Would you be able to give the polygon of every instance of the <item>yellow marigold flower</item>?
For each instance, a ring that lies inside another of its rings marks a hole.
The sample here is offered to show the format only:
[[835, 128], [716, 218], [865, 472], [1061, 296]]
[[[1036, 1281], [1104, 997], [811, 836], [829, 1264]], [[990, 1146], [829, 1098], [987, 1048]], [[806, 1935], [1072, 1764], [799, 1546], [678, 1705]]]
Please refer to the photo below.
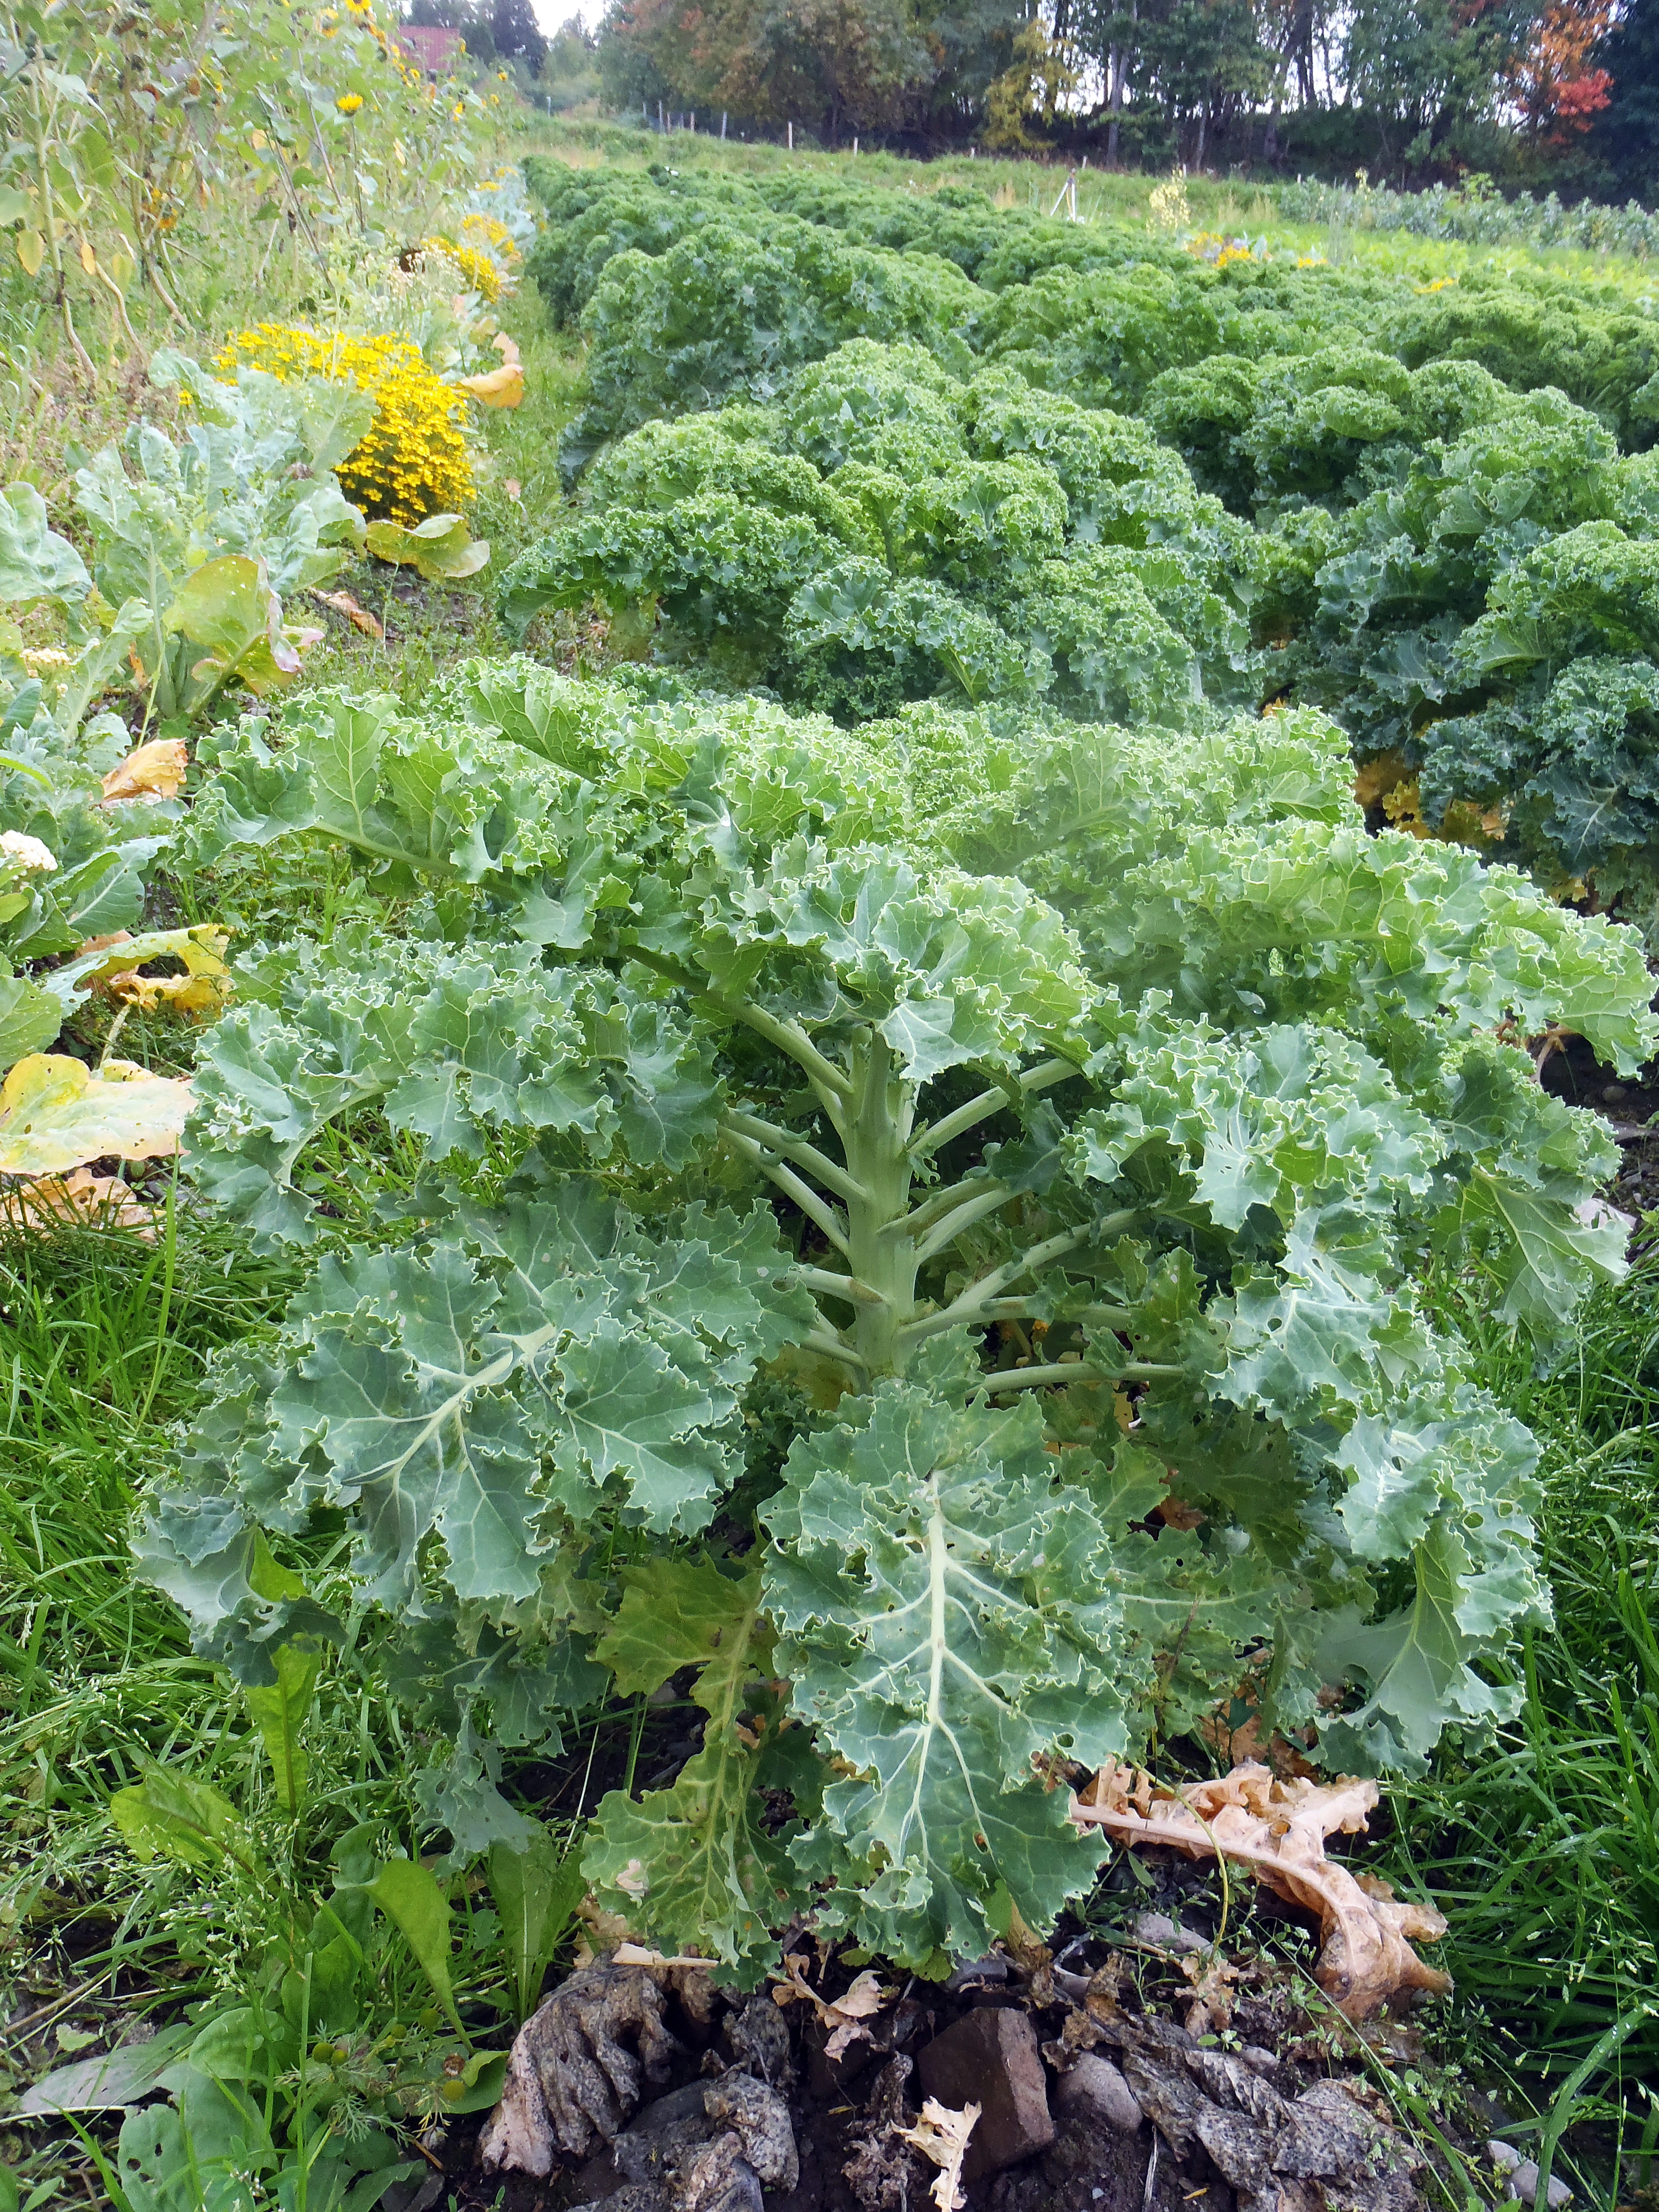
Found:
[[421, 240], [419, 250], [423, 254], [435, 254], [451, 264], [464, 279], [470, 289], [491, 303], [498, 300], [501, 288], [500, 273], [488, 257], [471, 247], [457, 244], [443, 236], [430, 236]]
[[344, 94], [337, 99], [336, 105], [338, 111], [347, 117], [353, 116], [361, 110], [364, 103], [362, 95], [354, 92]]
[[457, 511], [475, 495], [472, 463], [465, 436], [466, 397], [434, 374], [412, 342], [393, 333], [356, 339], [266, 323], [235, 333], [217, 358], [215, 369], [228, 381], [242, 362], [267, 370], [283, 380], [311, 375], [349, 380], [375, 398], [375, 415], [368, 432], [337, 471], [345, 494], [369, 514], [410, 526], [432, 514]]

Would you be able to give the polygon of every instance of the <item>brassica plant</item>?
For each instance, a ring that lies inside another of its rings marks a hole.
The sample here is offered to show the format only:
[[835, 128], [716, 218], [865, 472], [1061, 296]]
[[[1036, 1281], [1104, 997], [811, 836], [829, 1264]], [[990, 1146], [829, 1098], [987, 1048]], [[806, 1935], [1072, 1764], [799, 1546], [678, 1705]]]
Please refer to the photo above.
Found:
[[[1020, 1916], [1039, 1928], [1090, 1881], [1100, 1850], [1067, 1822], [1067, 1778], [1194, 1725], [1232, 1694], [1337, 1766], [1416, 1768], [1449, 1725], [1478, 1730], [1508, 1709], [1487, 1665], [1547, 1603], [1534, 1559], [1533, 1440], [1474, 1383], [1419, 1286], [1426, 1270], [1459, 1270], [1547, 1352], [1585, 1286], [1620, 1268], [1620, 1237], [1583, 1211], [1612, 1155], [1597, 1123], [1541, 1091], [1524, 1041], [1561, 1024], [1626, 1066], [1655, 1042], [1636, 941], [1455, 849], [1364, 832], [1342, 733], [1310, 712], [1146, 734], [917, 702], [859, 730], [666, 681], [581, 684], [520, 662], [470, 668], [419, 715], [319, 695], [227, 738], [191, 831], [198, 857], [341, 842], [402, 902], [397, 935], [362, 929], [252, 954], [202, 1057], [191, 1170], [258, 1240], [319, 1255], [276, 1334], [231, 1351], [139, 1540], [146, 1571], [190, 1610], [199, 1646], [259, 1682], [285, 1644], [373, 1616], [400, 1697], [451, 1748], [420, 1787], [463, 1858], [525, 1825], [501, 1789], [503, 1754], [541, 1752], [606, 1687], [645, 1693], [677, 1677], [702, 1713], [701, 1742], [675, 1780], [599, 1804], [583, 1863], [600, 1899], [670, 1954], [696, 1948], [752, 1983], [795, 1913], [928, 1973]], [[323, 1132], [373, 1112], [424, 1164], [381, 1201], [382, 1246], [340, 1246], [314, 1203]], [[270, 1562], [319, 1525], [338, 1532], [303, 1599]]]

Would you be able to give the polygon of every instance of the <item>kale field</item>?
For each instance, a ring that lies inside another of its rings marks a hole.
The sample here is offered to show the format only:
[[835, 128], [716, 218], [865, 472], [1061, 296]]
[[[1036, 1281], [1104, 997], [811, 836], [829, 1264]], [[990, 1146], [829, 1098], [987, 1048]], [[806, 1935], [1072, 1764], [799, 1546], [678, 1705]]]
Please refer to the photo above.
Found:
[[[1032, 165], [806, 157], [589, 125], [524, 137], [459, 98], [443, 184], [417, 205], [413, 138], [307, 264], [305, 176], [268, 235], [165, 261], [193, 310], [90, 361], [71, 315], [18, 304], [0, 537], [0, 1784], [9, 1798], [1, 2207], [296, 2212], [615, 2203], [634, 2212], [972, 2206], [1486, 2206], [1495, 2134], [1590, 2206], [1653, 2208], [1659, 2176], [1659, 295], [1644, 258], [1311, 224], [1198, 181], [1089, 179], [1065, 215]], [[1060, 2105], [1091, 2039], [1116, 2051], [1147, 2117], [1134, 2168], [976, 2167], [959, 2097], [904, 2106], [910, 2060], [981, 1984], [1018, 1992]], [[809, 2057], [806, 2174], [749, 2118], [661, 2172], [583, 2166], [669, 2074], [667, 2030], [757, 2094]], [[1177, 2045], [1215, 2112], [1266, 2128], [1336, 2081], [1412, 2154], [1415, 2182], [1279, 2181], [1165, 2090]], [[507, 2051], [547, 1988], [592, 1958], [588, 2009]], [[364, 101], [338, 97], [340, 177]]]

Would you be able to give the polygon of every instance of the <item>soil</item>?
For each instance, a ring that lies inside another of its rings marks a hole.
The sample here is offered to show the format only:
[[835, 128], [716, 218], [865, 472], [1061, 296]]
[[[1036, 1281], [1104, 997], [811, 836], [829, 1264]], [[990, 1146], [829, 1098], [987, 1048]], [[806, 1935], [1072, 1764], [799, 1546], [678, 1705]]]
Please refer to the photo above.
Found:
[[[1570, 1103], [1593, 1109], [1602, 1115], [1621, 1150], [1621, 1165], [1608, 1194], [1614, 1206], [1637, 1218], [1659, 1209], [1659, 1127], [1651, 1126], [1659, 1119], [1659, 1060], [1650, 1062], [1633, 1077], [1623, 1077], [1598, 1061], [1583, 1038], [1574, 1036], [1544, 1060], [1540, 1077], [1546, 1090]], [[1651, 1241], [1642, 1236], [1638, 1244]]]
[[[964, 2212], [1419, 2212], [1425, 2147], [1397, 2134], [1383, 2081], [1394, 2068], [1419, 2065], [1422, 2039], [1406, 2018], [1369, 2024], [1361, 2036], [1333, 2014], [1292, 1957], [1226, 1942], [1238, 1978], [1230, 2026], [1194, 2041], [1181, 2025], [1192, 2001], [1191, 1976], [1169, 1951], [1119, 1948], [1080, 1933], [1057, 1952], [998, 1950], [945, 1985], [882, 1976], [895, 1997], [871, 2023], [874, 2036], [833, 2061], [825, 2054], [829, 2029], [805, 2002], [784, 2008], [790, 2053], [774, 2081], [787, 2099], [800, 2160], [798, 2187], [764, 2192], [763, 2212], [931, 2212], [935, 2168], [893, 2136], [894, 2125], [913, 2123], [924, 2094], [913, 2063], [939, 2033], [981, 2006], [1015, 2008], [1031, 2019], [1053, 2098], [1059, 2075], [1086, 2049], [1123, 2064], [1144, 2105], [1158, 2115], [1125, 2135], [1087, 2111], [1058, 2112], [1053, 2143], [1021, 2162], [964, 2184]], [[557, 2159], [546, 2179], [484, 2173], [476, 2160], [484, 2116], [455, 2124], [437, 2148], [446, 2172], [388, 2201], [392, 2212], [557, 2212], [610, 2198], [623, 2185], [606, 2147], [588, 2159]], [[1310, 2091], [1371, 2135], [1371, 2152], [1344, 2172], [1244, 2188], [1236, 2136], [1255, 2130], [1255, 2095], [1282, 2111]], [[665, 2014], [680, 2051], [666, 2078], [645, 2091], [647, 2125], [653, 2102], [734, 2066], [755, 2067], [742, 2007], [774, 2005], [769, 1990], [750, 1999], [717, 1993], [702, 2019], [669, 1987]], [[855, 1970], [833, 1958], [809, 1962], [810, 1978], [825, 1996], [845, 1990]], [[1470, 2130], [1442, 2114], [1441, 2128], [1478, 2158]], [[649, 2212], [630, 2188], [617, 2212]], [[670, 2191], [659, 2200], [669, 2212], [687, 2212]], [[1185, 1923], [1198, 1933], [1203, 1913], [1187, 1911]]]

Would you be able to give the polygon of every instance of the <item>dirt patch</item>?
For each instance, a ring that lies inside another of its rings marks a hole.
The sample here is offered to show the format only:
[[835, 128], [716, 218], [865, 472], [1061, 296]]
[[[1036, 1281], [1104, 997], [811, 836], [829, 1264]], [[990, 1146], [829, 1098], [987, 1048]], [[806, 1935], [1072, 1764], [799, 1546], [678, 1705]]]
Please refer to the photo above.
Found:
[[[1229, 2029], [1194, 2037], [1181, 2022], [1192, 2001], [1191, 1978], [1174, 1958], [1147, 1961], [1078, 1937], [1059, 1968], [1046, 1951], [997, 1952], [939, 1985], [884, 1974], [888, 1998], [863, 2039], [830, 2056], [834, 2024], [804, 2003], [778, 2008], [768, 1989], [746, 1997], [709, 1990], [705, 1978], [658, 1975], [661, 2008], [644, 2007], [673, 2039], [672, 2058], [658, 2041], [612, 2136], [586, 2157], [555, 2148], [544, 2176], [485, 2171], [483, 2123], [458, 2124], [440, 2148], [445, 2171], [392, 2204], [395, 2212], [450, 2204], [475, 2212], [552, 2212], [604, 2203], [614, 2212], [930, 2212], [939, 2202], [939, 2168], [911, 2141], [930, 2083], [981, 2106], [979, 2159], [969, 2160], [957, 2202], [968, 2212], [1417, 2212], [1426, 2180], [1421, 2145], [1402, 2134], [1376, 2081], [1380, 2068], [1417, 2053], [1412, 2029], [1400, 2020], [1368, 2031], [1366, 2045], [1321, 2006], [1293, 1966], [1266, 1956], [1232, 1962], [1237, 1991]], [[813, 1984], [831, 1998], [850, 1986], [855, 1968], [832, 1959], [812, 1964]], [[754, 2114], [787, 2108], [794, 2164]], [[610, 2026], [624, 2017], [608, 1984], [604, 1995]]]

